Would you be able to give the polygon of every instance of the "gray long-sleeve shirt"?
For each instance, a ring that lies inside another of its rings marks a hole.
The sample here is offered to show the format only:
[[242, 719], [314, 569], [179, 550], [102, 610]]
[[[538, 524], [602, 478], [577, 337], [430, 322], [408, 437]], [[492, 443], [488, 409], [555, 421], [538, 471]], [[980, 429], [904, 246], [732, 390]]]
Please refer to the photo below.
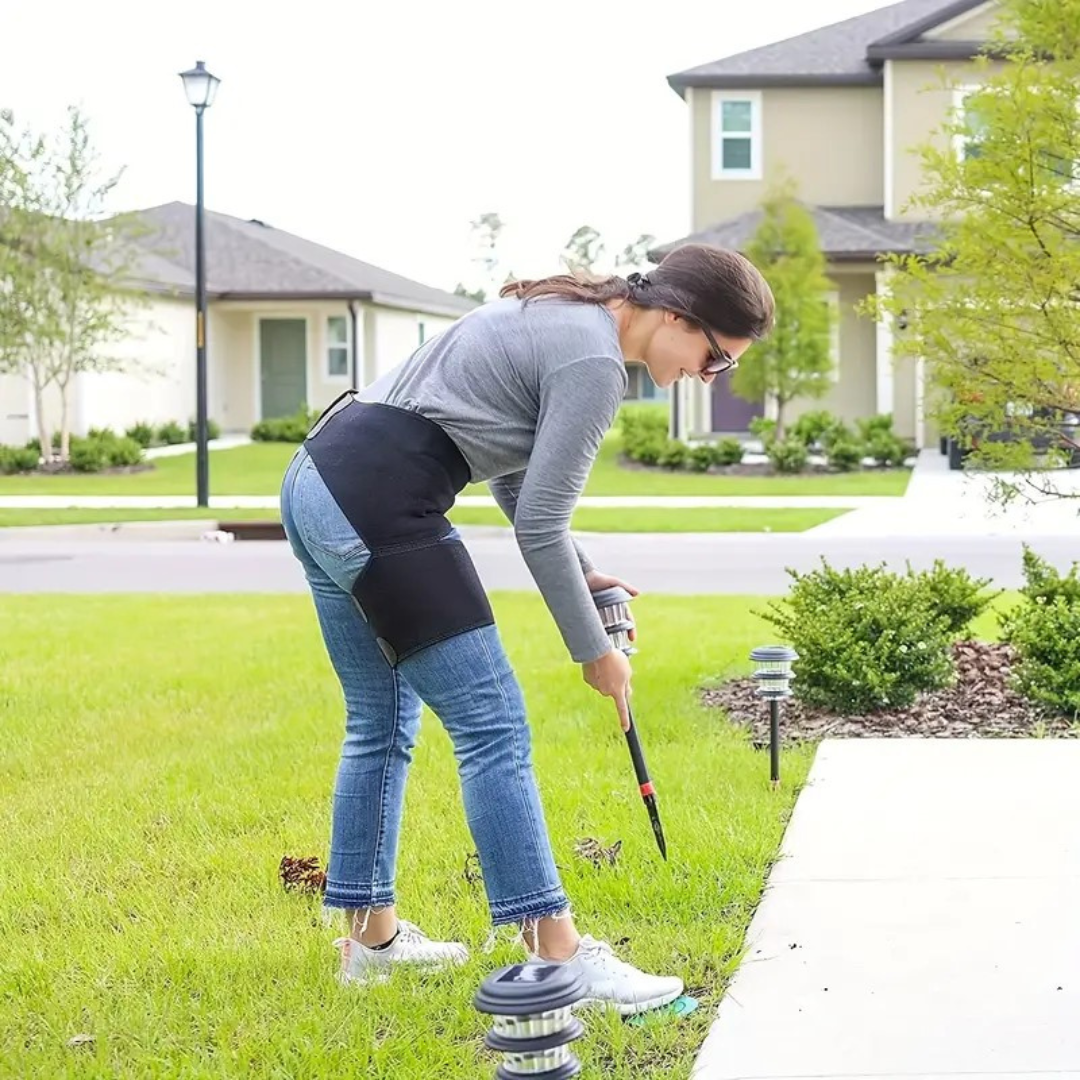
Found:
[[401, 365], [359, 393], [361, 399], [412, 409], [438, 423], [455, 442], [468, 464], [473, 482], [485, 482], [513, 525], [519, 548], [574, 661], [588, 663], [611, 649], [583, 575], [592, 566], [569, 534], [569, 522], [604, 436], [613, 423], [626, 391], [627, 375], [614, 316], [600, 305], [541, 298], [526, 304], [507, 297], [478, 307], [423, 345]]

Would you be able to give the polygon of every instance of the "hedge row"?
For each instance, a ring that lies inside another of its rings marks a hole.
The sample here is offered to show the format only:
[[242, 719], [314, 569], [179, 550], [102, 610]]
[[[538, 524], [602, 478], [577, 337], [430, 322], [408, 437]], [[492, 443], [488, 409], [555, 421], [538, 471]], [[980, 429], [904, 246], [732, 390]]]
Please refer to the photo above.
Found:
[[[775, 438], [775, 421], [758, 419], [750, 423], [751, 432], [760, 438], [774, 471], [791, 474], [802, 472], [808, 465], [811, 454], [821, 454], [829, 467], [838, 471], [854, 471], [870, 461], [877, 466], [901, 467], [915, 450], [913, 446], [896, 436], [892, 429], [892, 416], [886, 414], [859, 421], [854, 428], [826, 411], [803, 414], [790, 428], [782, 439]], [[741, 463], [745, 454], [745, 446], [737, 438], [725, 438], [715, 442], [692, 446], [669, 436], [667, 417], [661, 411], [625, 409], [620, 419], [623, 451], [629, 459], [648, 465], [704, 472], [714, 466], [727, 466]]]

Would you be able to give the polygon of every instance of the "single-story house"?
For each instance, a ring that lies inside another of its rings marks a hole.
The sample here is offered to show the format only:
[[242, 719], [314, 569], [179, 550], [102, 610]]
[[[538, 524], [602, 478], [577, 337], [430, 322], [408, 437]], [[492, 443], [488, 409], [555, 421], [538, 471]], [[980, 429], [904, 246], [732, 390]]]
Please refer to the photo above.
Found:
[[[208, 211], [205, 218], [208, 413], [224, 432], [248, 432], [257, 420], [293, 414], [303, 404], [320, 409], [349, 387], [367, 385], [476, 305], [475, 301], [420, 283], [266, 224]], [[147, 232], [139, 239], [136, 275], [149, 303], [131, 311], [129, 336], [109, 353], [132, 362], [123, 371], [79, 374], [70, 396], [71, 428], [76, 435], [96, 426], [121, 431], [139, 421], [160, 424], [174, 419], [184, 425], [195, 416], [196, 375], [195, 252], [195, 207], [177, 201], [138, 212]], [[0, 443], [20, 445], [37, 434], [30, 385], [19, 375], [0, 376]], [[48, 401], [51, 424], [58, 422], [58, 401]]]

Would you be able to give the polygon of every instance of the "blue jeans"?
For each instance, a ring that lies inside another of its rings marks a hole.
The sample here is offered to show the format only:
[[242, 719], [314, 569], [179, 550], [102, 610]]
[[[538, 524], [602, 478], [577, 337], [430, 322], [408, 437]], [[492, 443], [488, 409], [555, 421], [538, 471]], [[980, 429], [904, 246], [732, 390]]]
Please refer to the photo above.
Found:
[[282, 521], [288, 540], [307, 577], [327, 653], [342, 686], [346, 711], [344, 740], [335, 783], [325, 906], [352, 909], [379, 908], [395, 904], [395, 870], [406, 781], [424, 702], [439, 717], [453, 741], [468, 826], [478, 853], [493, 925], [507, 924], [564, 911], [568, 906], [551, 850], [532, 765], [530, 736], [522, 693], [494, 625], [471, 630], [423, 648], [391, 668], [354, 600], [350, 589], [372, 555], [340, 509], [302, 446], [285, 473], [281, 494]]

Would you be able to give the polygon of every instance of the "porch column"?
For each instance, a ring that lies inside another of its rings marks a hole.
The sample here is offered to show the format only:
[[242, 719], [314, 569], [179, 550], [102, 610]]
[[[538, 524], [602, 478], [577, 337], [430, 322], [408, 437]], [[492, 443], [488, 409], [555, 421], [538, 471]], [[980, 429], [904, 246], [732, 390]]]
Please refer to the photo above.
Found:
[[[893, 317], [887, 313], [876, 325], [876, 406], [878, 413], [892, 413], [894, 409], [893, 328]], [[888, 290], [891, 268], [875, 272], [876, 291], [879, 296], [884, 295]]]

